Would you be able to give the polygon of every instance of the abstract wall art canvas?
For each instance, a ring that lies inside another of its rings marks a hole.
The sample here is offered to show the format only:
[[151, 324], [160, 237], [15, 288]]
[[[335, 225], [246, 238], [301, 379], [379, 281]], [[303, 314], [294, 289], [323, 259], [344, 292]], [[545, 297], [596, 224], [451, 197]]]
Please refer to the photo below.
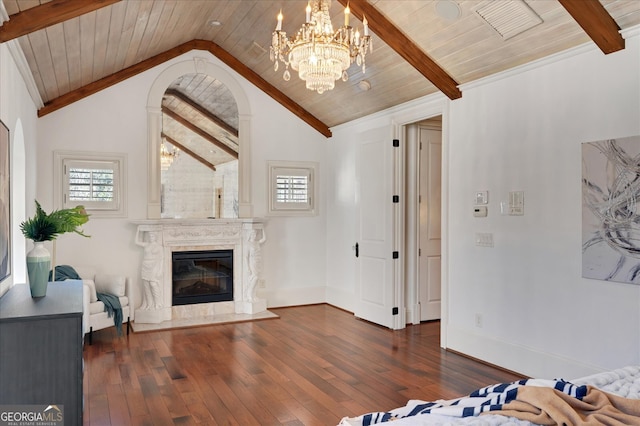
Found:
[[0, 282], [6, 279], [11, 273], [11, 245], [10, 234], [11, 230], [10, 215], [10, 171], [9, 130], [0, 120]]
[[636, 284], [640, 284], [640, 135], [636, 136], [592, 142], [582, 144], [582, 275], [586, 278]]

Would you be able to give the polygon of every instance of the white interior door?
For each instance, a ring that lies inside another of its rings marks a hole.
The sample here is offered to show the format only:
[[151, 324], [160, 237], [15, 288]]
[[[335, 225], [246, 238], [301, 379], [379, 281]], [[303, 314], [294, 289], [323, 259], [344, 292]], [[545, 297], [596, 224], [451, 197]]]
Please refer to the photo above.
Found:
[[420, 127], [419, 133], [421, 146], [420, 153], [420, 172], [419, 188], [420, 194], [419, 243], [420, 251], [418, 272], [419, 282], [420, 317], [421, 321], [439, 319], [441, 315], [441, 191], [442, 155], [441, 130]]
[[358, 317], [393, 329], [394, 288], [394, 265], [393, 252], [393, 205], [392, 200], [394, 184], [394, 150], [388, 129], [376, 129], [362, 134], [358, 145], [357, 162], [358, 196], [359, 207], [358, 222], [356, 300], [354, 313]]

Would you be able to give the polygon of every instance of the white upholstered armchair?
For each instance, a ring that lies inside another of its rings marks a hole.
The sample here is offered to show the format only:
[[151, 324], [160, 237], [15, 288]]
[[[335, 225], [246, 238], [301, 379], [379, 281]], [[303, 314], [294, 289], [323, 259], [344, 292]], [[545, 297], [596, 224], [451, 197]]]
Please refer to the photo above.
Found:
[[119, 300], [122, 307], [122, 314], [123, 328], [126, 322], [126, 333], [129, 334], [130, 326], [130, 321], [134, 319], [134, 310], [132, 296], [133, 292], [131, 280], [127, 277], [118, 275], [96, 273], [92, 268], [84, 267], [75, 267], [78, 274], [82, 279], [83, 283], [83, 322], [84, 334], [89, 334], [89, 344], [92, 344], [92, 334], [94, 330], [98, 330], [110, 327], [114, 327], [114, 317], [109, 317], [105, 309], [105, 304], [97, 299], [97, 293], [104, 293], [116, 296]]

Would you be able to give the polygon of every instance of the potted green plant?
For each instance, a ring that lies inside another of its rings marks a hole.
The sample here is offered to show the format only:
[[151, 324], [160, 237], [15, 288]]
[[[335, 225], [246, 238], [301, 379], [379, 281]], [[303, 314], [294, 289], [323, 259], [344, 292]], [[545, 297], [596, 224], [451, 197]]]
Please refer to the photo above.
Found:
[[34, 248], [27, 255], [27, 269], [32, 297], [40, 297], [45, 296], [48, 282], [51, 263], [51, 257], [48, 251], [44, 246], [44, 241], [54, 241], [60, 234], [71, 232], [87, 237], [79, 227], [88, 222], [89, 216], [83, 206], [79, 205], [74, 208], [56, 210], [47, 214], [36, 199], [36, 214], [32, 217], [21, 223], [20, 228], [24, 236], [34, 242]]

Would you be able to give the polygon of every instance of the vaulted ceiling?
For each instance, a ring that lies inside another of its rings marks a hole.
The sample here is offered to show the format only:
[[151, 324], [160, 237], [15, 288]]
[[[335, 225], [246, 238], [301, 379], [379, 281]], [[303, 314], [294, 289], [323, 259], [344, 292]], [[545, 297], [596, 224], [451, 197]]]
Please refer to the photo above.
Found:
[[[209, 51], [327, 137], [331, 134], [329, 128], [416, 98], [440, 91], [453, 100], [465, 95], [459, 85], [545, 57], [584, 43], [595, 43], [604, 55], [625, 48], [620, 31], [640, 24], [640, 0], [340, 0], [332, 2], [331, 14], [335, 26], [342, 22], [344, 6], [349, 1], [353, 26], [360, 27], [363, 15], [367, 18], [372, 34], [374, 51], [366, 56], [366, 73], [353, 64], [348, 82], [337, 81], [335, 89], [321, 95], [306, 89], [303, 82], [294, 77], [288, 83], [282, 79], [282, 67], [276, 72], [269, 58], [269, 48], [278, 10], [284, 14], [283, 30], [292, 35], [303, 23], [306, 1], [228, 0], [98, 0], [3, 0], [4, 23], [0, 28], [0, 43], [16, 39], [42, 104], [38, 115], [45, 115], [192, 49]], [[212, 110], [207, 93], [194, 96], [181, 90], [178, 81], [165, 98], [167, 111], [178, 116], [177, 109], [188, 116], [198, 116], [204, 132], [210, 133], [220, 155], [233, 156], [233, 123], [215, 124], [221, 113]], [[181, 136], [169, 135], [174, 140]]]

